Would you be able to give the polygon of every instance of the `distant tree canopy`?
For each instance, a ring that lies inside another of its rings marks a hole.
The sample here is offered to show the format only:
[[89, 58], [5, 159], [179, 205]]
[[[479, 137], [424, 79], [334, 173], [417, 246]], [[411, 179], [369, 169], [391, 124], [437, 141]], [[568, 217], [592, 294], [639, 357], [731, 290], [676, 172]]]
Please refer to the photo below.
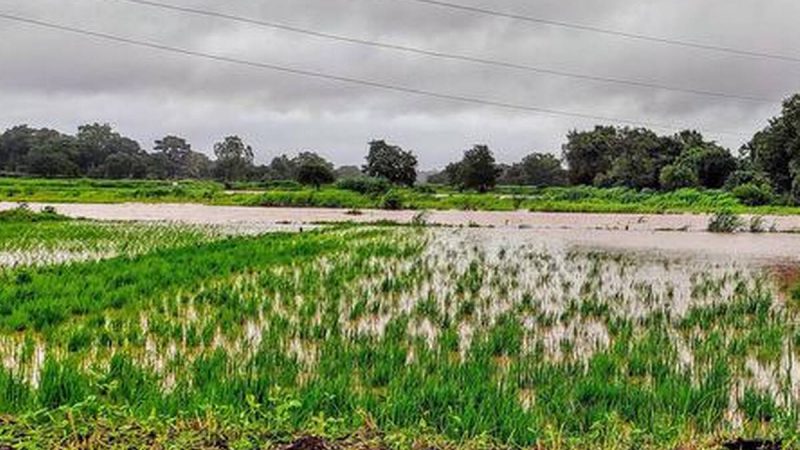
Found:
[[335, 172], [336, 178], [339, 179], [358, 178], [364, 175], [360, 167], [354, 166], [347, 166], [342, 166], [336, 169]]
[[385, 178], [393, 183], [409, 186], [413, 186], [417, 178], [417, 159], [411, 152], [405, 151], [398, 146], [391, 145], [382, 140], [376, 140], [369, 143], [369, 150], [363, 172], [369, 176]]
[[483, 193], [492, 189], [496, 186], [501, 170], [497, 165], [492, 152], [486, 145], [475, 145], [472, 149], [465, 151], [462, 160], [456, 163], [451, 163], [445, 170], [446, 177], [449, 183], [463, 189], [473, 189]]
[[793, 203], [800, 204], [800, 93], [785, 101], [780, 115], [771, 119], [768, 126], [756, 133], [752, 140], [741, 150], [751, 170], [762, 173], [765, 177], [769, 179], [774, 190], [779, 194], [785, 196]]
[[311, 185], [317, 188], [324, 184], [333, 183], [336, 178], [333, 164], [329, 162], [322, 157], [312, 152], [301, 152], [297, 157], [292, 160], [292, 165], [295, 169], [296, 179], [300, 184]]
[[682, 187], [721, 188], [730, 174], [737, 169], [737, 161], [727, 150], [710, 141], [706, 141], [701, 134], [694, 131], [684, 131], [673, 136], [659, 136], [650, 130], [639, 128], [596, 127], [593, 131], [569, 132], [567, 143], [563, 146], [563, 155], [568, 167], [567, 172], [570, 183], [603, 186], [622, 186], [639, 189], [672, 189]]
[[[569, 132], [560, 158], [550, 153], [532, 153], [512, 164], [497, 164], [490, 149], [482, 144], [465, 152], [461, 161], [451, 163], [439, 173], [425, 174], [429, 183], [440, 183], [483, 192], [493, 189], [497, 184], [540, 186], [585, 185], [639, 189], [674, 190], [684, 188], [726, 189], [744, 203], [754, 205], [775, 202], [800, 205], [800, 98], [800, 93], [784, 101], [782, 112], [740, 149], [738, 158], [716, 143], [706, 139], [699, 132], [687, 130], [666, 137], [644, 128], [598, 126], [590, 130]], [[186, 139], [172, 134], [156, 140], [150, 153], [134, 140], [122, 135], [107, 124], [92, 123], [80, 126], [74, 136], [54, 130], [23, 125], [11, 127], [0, 134], [0, 173], [52, 177], [85, 177], [119, 179], [154, 178], [158, 179], [215, 178], [222, 181], [290, 181], [318, 187], [340, 179], [339, 187], [372, 195], [388, 192], [393, 185], [414, 186], [418, 177], [416, 155], [384, 140], [372, 140], [363, 168], [348, 166], [337, 168], [314, 152], [303, 152], [293, 157], [284, 154], [273, 158], [268, 165], [255, 165], [255, 151], [238, 136], [228, 136], [213, 146], [214, 159], [194, 150]]]
[[531, 153], [523, 158], [521, 162], [508, 165], [501, 166], [502, 171], [498, 183], [505, 185], [551, 186], [562, 186], [567, 184], [567, 172], [562, 166], [561, 162], [558, 158], [551, 154], [541, 153]]
[[216, 168], [217, 177], [222, 180], [227, 181], [233, 181], [246, 179], [248, 174], [253, 168], [254, 154], [252, 148], [244, 143], [240, 137], [236, 136], [228, 136], [221, 142], [214, 144], [214, 153], [217, 159]]

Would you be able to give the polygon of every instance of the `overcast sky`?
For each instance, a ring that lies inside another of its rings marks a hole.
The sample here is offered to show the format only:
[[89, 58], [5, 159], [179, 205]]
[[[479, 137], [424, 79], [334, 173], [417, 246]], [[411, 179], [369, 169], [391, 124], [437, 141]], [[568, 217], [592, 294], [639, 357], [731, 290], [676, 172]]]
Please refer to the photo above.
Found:
[[[488, 143], [501, 161], [513, 161], [532, 151], [558, 153], [568, 130], [591, 128], [597, 120], [555, 116], [440, 100], [194, 58], [0, 20], [0, 128], [26, 123], [72, 133], [80, 123], [106, 121], [150, 150], [153, 140], [170, 133], [187, 137], [196, 150], [207, 152], [223, 135], [238, 134], [253, 146], [260, 163], [282, 153], [313, 149], [340, 164], [361, 164], [369, 139], [382, 138], [417, 152], [422, 168], [441, 167], [475, 143]], [[762, 103], [571, 79], [359, 46], [250, 25], [127, 3], [121, 0], [0, 0], [0, 12], [213, 54], [437, 92], [585, 114], [672, 125], [676, 128], [695, 128], [735, 150], [781, 108], [779, 102]], [[800, 90], [800, 63], [734, 56], [474, 14], [401, 0], [157, 0], [166, 3], [199, 8], [332, 33], [571, 72], [778, 100]], [[450, 0], [455, 3], [663, 37], [800, 57], [800, 0], [604, 0]], [[742, 135], [715, 134], [720, 131]]]

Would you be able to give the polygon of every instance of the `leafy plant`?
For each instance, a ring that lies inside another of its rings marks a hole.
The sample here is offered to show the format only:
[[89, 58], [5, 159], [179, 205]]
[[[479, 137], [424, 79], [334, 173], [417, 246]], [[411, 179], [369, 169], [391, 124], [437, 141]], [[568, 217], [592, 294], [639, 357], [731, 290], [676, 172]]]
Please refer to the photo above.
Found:
[[737, 215], [729, 211], [721, 211], [714, 214], [709, 220], [707, 229], [711, 232], [716, 233], [734, 233], [740, 230], [744, 224], [741, 218]]

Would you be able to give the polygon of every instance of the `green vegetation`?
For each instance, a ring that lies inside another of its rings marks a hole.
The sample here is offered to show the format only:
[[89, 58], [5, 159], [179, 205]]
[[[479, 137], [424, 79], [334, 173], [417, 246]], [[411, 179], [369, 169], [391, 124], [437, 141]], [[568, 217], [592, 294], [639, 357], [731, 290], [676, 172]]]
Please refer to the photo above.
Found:
[[744, 225], [744, 221], [735, 214], [729, 211], [721, 211], [714, 214], [710, 219], [708, 225], [708, 231], [715, 233], [733, 233], [742, 229]]
[[[0, 276], [0, 444], [25, 448], [93, 445], [103, 447], [265, 448], [303, 434], [370, 441], [392, 449], [432, 443], [440, 447], [640, 448], [644, 449], [711, 448], [721, 439], [738, 435], [781, 438], [789, 449], [799, 442], [800, 399], [793, 364], [800, 355], [797, 300], [781, 294], [762, 270], [735, 262], [664, 258], [561, 248], [532, 234], [498, 234], [491, 230], [376, 227], [339, 227], [303, 233], [224, 237], [187, 228], [179, 244], [168, 238], [150, 250], [67, 263], [9, 268]], [[79, 221], [35, 222], [43, 247], [73, 239], [69, 226], [86, 227], [87, 242], [119, 239], [116, 249], [159, 225], [141, 225], [129, 236], [102, 228], [120, 226]], [[0, 223], [0, 244], [12, 240], [4, 229], [15, 223]]]
[[[552, 153], [533, 152], [513, 163], [497, 163], [490, 147], [478, 144], [466, 151], [460, 161], [451, 163], [439, 173], [428, 173], [427, 184], [418, 185], [418, 159], [413, 153], [379, 139], [370, 142], [363, 168], [352, 166], [337, 167], [315, 152], [304, 151], [294, 156], [275, 156], [269, 164], [255, 165], [256, 151], [239, 136], [227, 136], [213, 146], [214, 160], [193, 149], [185, 139], [171, 135], [155, 141], [151, 153], [143, 149], [139, 143], [114, 131], [109, 125], [89, 124], [81, 126], [74, 136], [53, 130], [16, 126], [0, 134], [0, 174], [67, 178], [171, 180], [109, 183], [97, 181], [0, 181], [0, 199], [36, 201], [195, 201], [226, 204], [247, 204], [272, 206], [381, 207], [381, 196], [395, 188], [404, 207], [436, 209], [463, 208], [502, 210], [521, 209], [600, 212], [631, 212], [712, 211], [706, 205], [714, 199], [724, 200], [716, 208], [760, 207], [787, 212], [800, 205], [800, 93], [784, 101], [782, 112], [740, 149], [738, 156], [694, 130], [684, 130], [671, 135], [660, 135], [646, 128], [598, 126], [590, 130], [569, 132], [560, 158]], [[256, 199], [252, 195], [227, 198], [224, 191], [246, 187], [273, 188]], [[520, 195], [510, 200], [498, 193], [515, 184]], [[216, 180], [221, 184], [210, 182], [176, 182], [181, 179]], [[638, 206], [622, 198], [637, 197], [646, 204]], [[684, 204], [687, 197], [692, 195], [700, 204]], [[102, 193], [92, 191], [91, 186], [104, 188]]]
[[60, 215], [51, 207], [47, 207], [39, 212], [32, 211], [24, 203], [20, 206], [9, 210], [0, 211], [0, 223], [8, 224], [25, 223], [25, 224], [41, 222], [49, 222], [70, 220], [68, 217]]
[[51, 208], [39, 213], [21, 207], [0, 212], [0, 276], [4, 272], [18, 268], [76, 261], [94, 260], [123, 255], [132, 256], [147, 253], [157, 249], [178, 248], [221, 239], [225, 237], [224, 229], [208, 226], [182, 226], [159, 223], [135, 223], [97, 222], [67, 219]]
[[442, 187], [391, 188], [386, 184], [368, 179], [343, 181], [333, 186], [316, 189], [289, 183], [239, 183], [226, 190], [222, 184], [206, 181], [161, 182], [157, 181], [55, 180], [17, 178], [0, 178], [0, 199], [7, 202], [74, 203], [121, 203], [125, 202], [164, 203], [188, 202], [216, 205], [232, 205], [262, 207], [323, 207], [353, 209], [396, 209], [397, 205], [407, 209], [428, 210], [476, 210], [499, 211], [527, 210], [532, 211], [608, 213], [706, 213], [724, 209], [740, 214], [800, 214], [800, 208], [785, 206], [747, 206], [729, 192], [714, 190], [681, 189], [673, 192], [639, 191], [627, 188], [561, 187], [538, 188], [505, 186], [497, 188], [495, 192], [484, 194], [462, 192]]

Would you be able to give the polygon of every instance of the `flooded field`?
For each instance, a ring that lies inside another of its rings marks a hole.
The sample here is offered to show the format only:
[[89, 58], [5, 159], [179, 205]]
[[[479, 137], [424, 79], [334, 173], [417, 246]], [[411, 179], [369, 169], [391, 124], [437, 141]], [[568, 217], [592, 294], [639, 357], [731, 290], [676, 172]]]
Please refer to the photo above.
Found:
[[[114, 204], [34, 204], [30, 206], [37, 210], [45, 206], [53, 206], [60, 212], [69, 216], [103, 220], [145, 221], [171, 221], [196, 224], [226, 224], [295, 225], [344, 222], [369, 223], [380, 221], [391, 221], [403, 224], [411, 223], [422, 212], [411, 210], [396, 211], [382, 210], [350, 210], [330, 208], [301, 208], [213, 206], [197, 204], [152, 204], [136, 203]], [[474, 226], [502, 228], [610, 230], [633, 231], [705, 231], [710, 217], [702, 214], [597, 214], [575, 213], [547, 213], [520, 211], [499, 212], [483, 211], [427, 211], [423, 213], [428, 224], [451, 226]], [[787, 232], [800, 232], [800, 216], [763, 216], [764, 231]], [[0, 202], [0, 210], [16, 208], [18, 203]]]
[[[101, 234], [111, 227], [113, 237], [82, 246], [70, 239], [33, 243], [42, 224], [28, 224], [31, 243], [19, 245], [41, 255], [34, 266], [19, 264], [6, 270], [0, 292], [0, 407], [14, 413], [80, 403], [89, 396], [103, 406], [124, 408], [131, 415], [235, 414], [265, 426], [302, 432], [312, 428], [351, 430], [373, 425], [387, 431], [417, 429], [422, 421], [426, 431], [460, 441], [484, 437], [499, 445], [550, 445], [570, 440], [599, 444], [610, 435], [625, 448], [674, 448], [685, 443], [756, 432], [785, 438], [796, 435], [800, 390], [798, 298], [788, 286], [800, 264], [800, 236], [782, 233], [715, 235], [702, 232], [544, 227], [538, 229], [447, 227], [348, 227], [262, 235], [246, 224], [262, 223], [250, 218], [225, 221], [225, 214], [202, 218], [217, 225], [111, 224], [88, 222]], [[64, 262], [69, 252], [87, 252], [89, 261]], [[127, 204], [102, 212], [120, 221]], [[84, 222], [66, 222], [58, 232], [67, 237], [69, 226], [89, 226]], [[182, 211], [173, 212], [172, 220], [193, 222]], [[247, 231], [243, 236], [223, 227], [233, 223]], [[158, 205], [147, 219], [164, 220], [161, 209]]]

